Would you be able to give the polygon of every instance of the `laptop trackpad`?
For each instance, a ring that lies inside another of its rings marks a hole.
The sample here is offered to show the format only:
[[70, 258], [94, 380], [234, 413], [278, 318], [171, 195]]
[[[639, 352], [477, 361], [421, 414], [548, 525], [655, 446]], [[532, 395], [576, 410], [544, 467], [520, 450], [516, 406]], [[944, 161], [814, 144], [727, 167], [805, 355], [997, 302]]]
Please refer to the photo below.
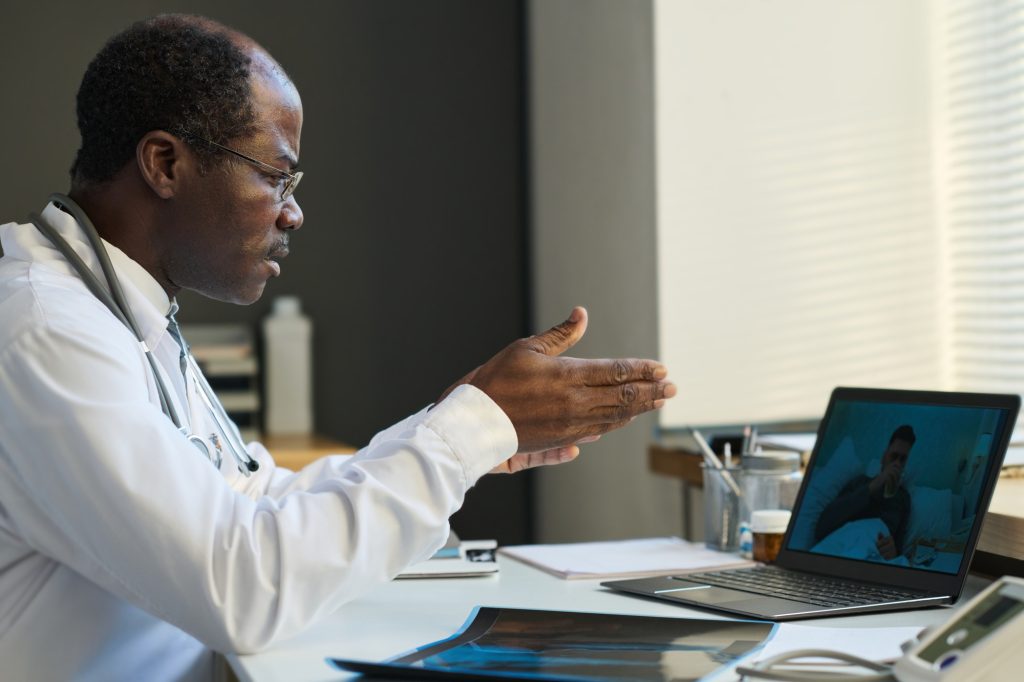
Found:
[[658, 596], [665, 598], [675, 598], [689, 602], [716, 605], [728, 604], [732, 602], [747, 601], [758, 596], [747, 592], [686, 581], [676, 581], [670, 589], [661, 589], [657, 591]]
[[680, 581], [681, 590], [659, 590], [657, 596], [695, 605], [706, 605], [711, 608], [717, 608], [758, 617], [773, 618], [791, 614], [804, 613], [808, 612], [808, 605], [796, 601], [764, 595], [759, 595], [738, 590], [717, 587], [686, 581]]

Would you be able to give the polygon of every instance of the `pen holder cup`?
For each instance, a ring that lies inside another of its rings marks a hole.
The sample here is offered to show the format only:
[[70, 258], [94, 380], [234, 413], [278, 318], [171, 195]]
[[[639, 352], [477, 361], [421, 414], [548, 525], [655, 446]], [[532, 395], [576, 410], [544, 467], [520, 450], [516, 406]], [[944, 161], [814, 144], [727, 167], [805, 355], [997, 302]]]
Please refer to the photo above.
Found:
[[[727, 483], [721, 470], [703, 466], [704, 519], [704, 541], [707, 548], [723, 551], [737, 551], [739, 547], [740, 501]], [[727, 471], [735, 482], [739, 483], [741, 471], [738, 467], [730, 467]]]

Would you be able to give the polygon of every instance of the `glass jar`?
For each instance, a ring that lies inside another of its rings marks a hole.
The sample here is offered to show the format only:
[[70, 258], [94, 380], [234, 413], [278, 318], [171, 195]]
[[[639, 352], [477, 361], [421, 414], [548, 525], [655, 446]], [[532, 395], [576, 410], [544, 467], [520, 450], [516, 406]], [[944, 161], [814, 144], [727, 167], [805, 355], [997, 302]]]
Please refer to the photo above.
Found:
[[[705, 545], [711, 549], [730, 552], [738, 550], [739, 530], [741, 510], [739, 500], [724, 479], [723, 470], [702, 465], [703, 473], [704, 513], [704, 531]], [[734, 480], [740, 479], [741, 470], [737, 467], [731, 467], [727, 470]]]
[[742, 456], [742, 469], [741, 486], [743, 497], [741, 516], [743, 521], [749, 524], [753, 512], [759, 510], [791, 510], [800, 487], [802, 476], [800, 469], [800, 455], [794, 452], [760, 452], [752, 454]]

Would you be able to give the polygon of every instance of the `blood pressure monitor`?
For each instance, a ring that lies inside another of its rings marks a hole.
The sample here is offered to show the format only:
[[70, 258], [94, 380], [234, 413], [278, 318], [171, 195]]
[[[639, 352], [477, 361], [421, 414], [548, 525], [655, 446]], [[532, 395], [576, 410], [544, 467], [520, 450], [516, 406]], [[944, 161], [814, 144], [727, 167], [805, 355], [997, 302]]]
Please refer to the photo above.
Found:
[[1024, 579], [1004, 576], [966, 604], [959, 608], [948, 622], [924, 633], [893, 666], [893, 673], [900, 682], [941, 682], [1021, 679], [1024, 674]]

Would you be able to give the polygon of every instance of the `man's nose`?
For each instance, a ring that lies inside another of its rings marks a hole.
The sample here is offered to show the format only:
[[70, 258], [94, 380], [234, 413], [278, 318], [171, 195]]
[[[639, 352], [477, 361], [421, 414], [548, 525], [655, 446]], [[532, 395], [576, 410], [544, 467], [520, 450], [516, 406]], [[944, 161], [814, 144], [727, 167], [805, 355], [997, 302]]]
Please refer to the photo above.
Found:
[[297, 230], [302, 226], [304, 218], [303, 213], [293, 193], [283, 204], [277, 220], [277, 227], [282, 230]]

